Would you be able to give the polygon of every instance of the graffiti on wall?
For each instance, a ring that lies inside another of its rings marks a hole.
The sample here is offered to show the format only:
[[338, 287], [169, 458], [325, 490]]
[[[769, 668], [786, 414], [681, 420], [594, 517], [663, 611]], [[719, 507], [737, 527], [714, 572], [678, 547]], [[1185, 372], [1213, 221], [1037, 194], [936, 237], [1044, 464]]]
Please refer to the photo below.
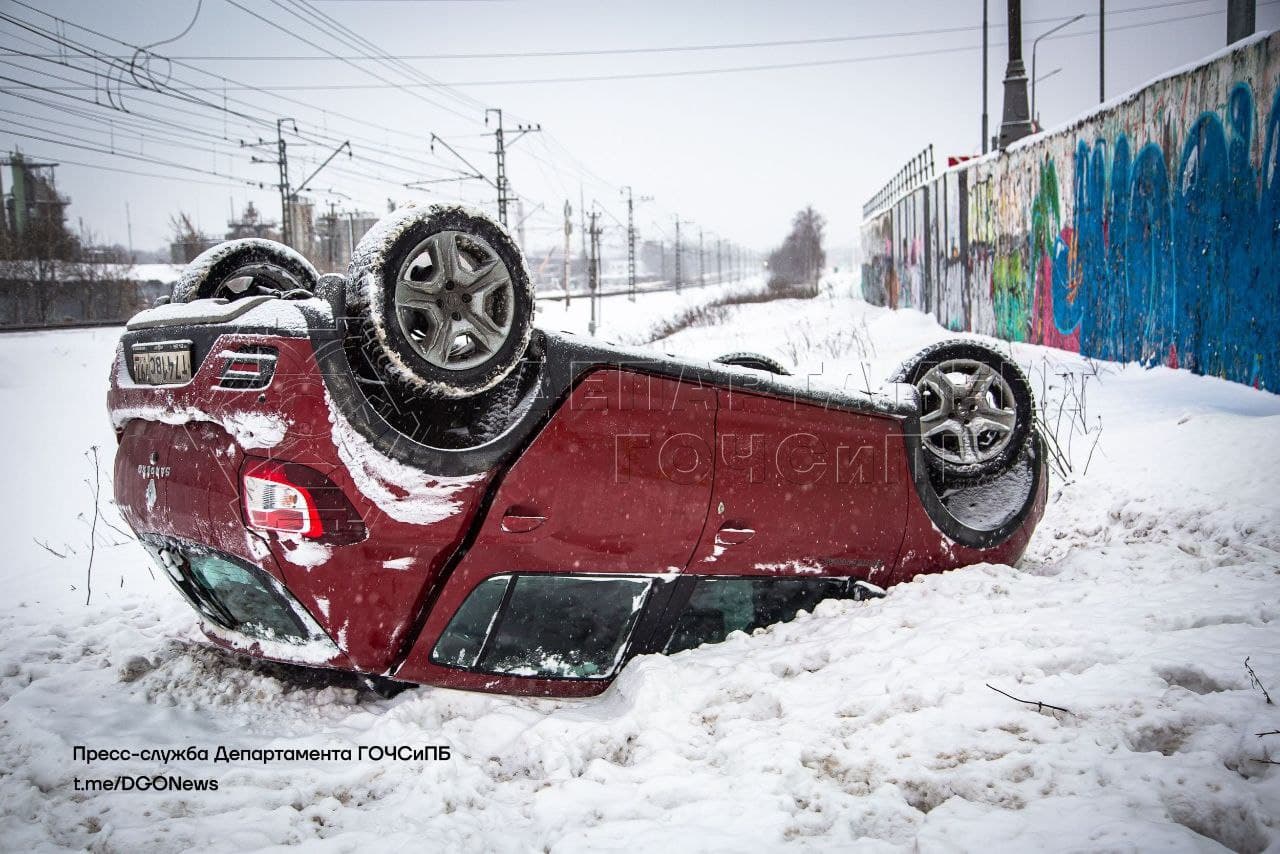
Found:
[[864, 224], [864, 295], [874, 303], [927, 310], [949, 327], [1049, 345], [1108, 359], [1172, 365], [1276, 390], [1280, 388], [1280, 91], [1280, 34], [1255, 40], [1209, 63], [1155, 83], [1122, 102], [1065, 130], [1033, 139], [1005, 153], [962, 165], [902, 198]]

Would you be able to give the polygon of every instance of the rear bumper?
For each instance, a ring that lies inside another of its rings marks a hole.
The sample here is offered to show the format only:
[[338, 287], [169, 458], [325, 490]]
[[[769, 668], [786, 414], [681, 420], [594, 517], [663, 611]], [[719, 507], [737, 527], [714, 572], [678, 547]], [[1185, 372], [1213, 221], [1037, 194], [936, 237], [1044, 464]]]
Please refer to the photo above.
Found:
[[[403, 466], [370, 446], [331, 406], [310, 339], [290, 334], [246, 332], [236, 327], [151, 328], [127, 333], [116, 358], [107, 402], [119, 442], [114, 471], [115, 498], [126, 521], [143, 538], [210, 550], [269, 578], [283, 596], [320, 630], [306, 645], [275, 643], [230, 628], [202, 612], [207, 634], [217, 644], [273, 659], [333, 666], [381, 676], [394, 669], [414, 633], [427, 593], [466, 529], [489, 476], [437, 478]], [[245, 467], [260, 459], [303, 465], [327, 477], [354, 507], [366, 529], [378, 534], [355, 542], [335, 543], [249, 529], [243, 512], [241, 479]], [[131, 342], [178, 336], [193, 339], [197, 367], [190, 383], [178, 386], [151, 386], [134, 384], [125, 362]], [[244, 347], [274, 351], [275, 371], [265, 388], [228, 389], [222, 377], [233, 352]]]

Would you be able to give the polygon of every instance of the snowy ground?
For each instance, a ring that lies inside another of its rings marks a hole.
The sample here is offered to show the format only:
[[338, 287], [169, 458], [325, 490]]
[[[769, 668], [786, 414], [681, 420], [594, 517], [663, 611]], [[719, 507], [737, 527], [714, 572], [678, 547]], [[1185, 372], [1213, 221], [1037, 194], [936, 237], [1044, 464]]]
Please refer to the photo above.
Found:
[[[606, 695], [587, 701], [538, 701], [421, 688], [384, 701], [342, 686], [309, 684], [208, 651], [194, 642], [193, 616], [124, 535], [99, 523], [91, 605], [84, 604], [94, 474], [86, 450], [99, 445], [104, 495], [113, 447], [102, 399], [116, 331], [89, 330], [0, 336], [0, 461], [7, 480], [0, 506], [0, 793], [0, 847], [12, 850], [240, 850], [303, 842], [319, 850], [444, 850], [499, 851], [849, 849], [876, 850], [1260, 850], [1280, 845], [1280, 769], [1257, 760], [1280, 757], [1279, 715], [1250, 682], [1243, 661], [1280, 697], [1280, 397], [1185, 372], [1096, 363], [1040, 347], [1012, 348], [1042, 395], [1075, 468], [1068, 481], [1055, 476], [1048, 511], [1020, 566], [975, 566], [897, 587], [881, 602], [825, 604], [789, 625], [688, 653], [635, 660]], [[705, 357], [740, 348], [762, 350], [813, 373], [877, 381], [913, 349], [946, 336], [928, 317], [866, 306], [843, 279], [817, 300], [726, 308], [716, 326], [690, 328], [654, 346]], [[328, 748], [449, 745], [448, 761], [139, 762], [77, 760], [72, 748]], [[77, 779], [159, 771], [219, 780], [218, 792], [90, 793], [74, 791]], [[682, 295], [679, 302], [606, 300], [603, 336], [635, 340], [655, 319], [703, 297]], [[540, 311], [548, 328], [583, 328], [585, 303]], [[987, 687], [1065, 707], [1070, 715], [1013, 702]], [[1083, 425], [1070, 429], [1085, 372]]]

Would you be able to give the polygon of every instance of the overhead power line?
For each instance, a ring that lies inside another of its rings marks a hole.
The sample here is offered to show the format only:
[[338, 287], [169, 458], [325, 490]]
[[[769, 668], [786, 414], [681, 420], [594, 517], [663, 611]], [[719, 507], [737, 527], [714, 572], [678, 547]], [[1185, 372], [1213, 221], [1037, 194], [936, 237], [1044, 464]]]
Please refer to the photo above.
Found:
[[[250, 86], [228, 86], [229, 91], [253, 90], [272, 92], [311, 91], [351, 91], [388, 89], [430, 89], [450, 87], [469, 87], [577, 83], [707, 76], [751, 72], [786, 70], [879, 62], [978, 51], [982, 45], [958, 46], [839, 58], [682, 70], [536, 78], [497, 79], [424, 83], [329, 83]], [[1154, 21], [1107, 27], [1109, 32], [1152, 27], [1226, 14], [1221, 9], [1215, 11], [1175, 17]], [[1098, 34], [1096, 29], [1071, 32], [1049, 37], [1047, 41], [1075, 38]], [[1258, 6], [1276, 6], [1280, 0], [1267, 0]]]
[[[588, 49], [412, 54], [386, 55], [388, 59], [413, 61], [428, 60], [475, 60], [561, 58], [704, 52], [837, 44], [864, 41], [976, 32], [982, 29], [980, 24], [886, 32], [758, 41]], [[305, 55], [193, 55], [169, 56], [173, 60], [206, 61], [357, 61], [372, 59], [365, 54], [341, 55], [326, 52], [325, 56]], [[1211, 0], [1175, 0], [1171, 2], [1108, 10], [1108, 16], [1159, 10], [1206, 3]], [[1023, 25], [1055, 24], [1071, 20], [1071, 15], [1024, 20]], [[992, 24], [989, 29], [1000, 30], [1006, 27], [1002, 24]], [[1091, 17], [1097, 17], [1097, 13], [1087, 14]]]

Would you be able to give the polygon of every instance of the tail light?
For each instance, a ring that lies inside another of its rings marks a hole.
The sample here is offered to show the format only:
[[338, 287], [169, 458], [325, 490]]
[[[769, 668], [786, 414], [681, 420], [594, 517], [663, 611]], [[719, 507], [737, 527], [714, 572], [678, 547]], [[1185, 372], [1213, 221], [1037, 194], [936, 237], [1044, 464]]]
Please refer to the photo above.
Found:
[[339, 487], [318, 471], [300, 464], [248, 458], [242, 473], [244, 507], [247, 525], [256, 529], [297, 534], [307, 538], [335, 544], [355, 543], [365, 538], [367, 532], [362, 520]]

